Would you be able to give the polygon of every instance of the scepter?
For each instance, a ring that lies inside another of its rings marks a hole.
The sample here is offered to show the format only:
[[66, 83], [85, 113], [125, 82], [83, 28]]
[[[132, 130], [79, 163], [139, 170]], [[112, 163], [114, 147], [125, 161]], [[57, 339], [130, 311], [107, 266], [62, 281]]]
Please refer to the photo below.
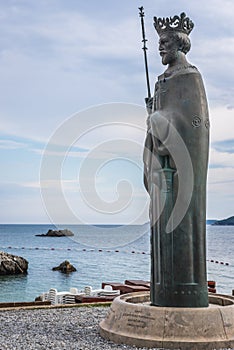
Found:
[[141, 19], [142, 34], [142, 38], [143, 46], [142, 48], [144, 53], [144, 59], [145, 65], [146, 79], [148, 95], [148, 98], [152, 97], [151, 96], [150, 88], [149, 77], [148, 69], [147, 54], [147, 49], [146, 45], [147, 39], [145, 38], [145, 34], [144, 17], [144, 7], [142, 6], [138, 8], [140, 10], [139, 15]]

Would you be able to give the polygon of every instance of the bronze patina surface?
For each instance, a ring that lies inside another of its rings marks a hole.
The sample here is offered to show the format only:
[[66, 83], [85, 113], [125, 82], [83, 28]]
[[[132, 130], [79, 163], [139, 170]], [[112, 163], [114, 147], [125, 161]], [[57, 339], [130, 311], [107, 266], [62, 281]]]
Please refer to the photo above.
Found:
[[165, 72], [158, 77], [153, 97], [146, 99], [148, 114], [148, 127], [145, 144], [144, 157], [144, 181], [151, 200], [150, 212], [151, 232], [151, 304], [156, 306], [195, 307], [208, 307], [208, 300], [206, 266], [206, 184], [209, 146], [209, 119], [206, 95], [201, 75], [196, 67], [187, 62], [186, 56], [191, 44], [188, 36], [193, 27], [192, 21], [183, 13], [170, 19], [154, 18], [154, 25], [159, 35], [159, 49], [163, 65], [167, 65]]

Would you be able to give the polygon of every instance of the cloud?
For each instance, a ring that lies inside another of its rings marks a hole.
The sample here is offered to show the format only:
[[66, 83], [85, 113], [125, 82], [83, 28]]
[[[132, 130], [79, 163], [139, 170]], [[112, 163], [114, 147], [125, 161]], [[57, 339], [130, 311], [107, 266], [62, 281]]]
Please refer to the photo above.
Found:
[[[1, 106], [0, 114], [4, 120], [6, 116], [9, 121], [1, 126], [5, 132], [11, 133], [23, 136], [31, 134], [36, 139], [48, 136], [63, 119], [76, 110], [97, 102], [113, 100], [113, 96], [118, 99], [119, 93], [120, 80], [126, 80], [125, 73], [127, 64], [126, 60], [129, 55], [133, 58], [134, 44], [130, 38], [133, 31], [131, 25], [119, 23], [112, 26], [111, 30], [107, 29], [105, 24], [75, 12], [62, 11], [54, 13], [32, 13], [32, 18], [28, 21], [22, 22], [16, 14], [24, 14], [25, 8], [14, 15], [15, 21], [4, 23], [4, 35], [8, 40], [3, 42], [0, 60], [0, 70], [5, 93]], [[126, 31], [126, 41], [124, 41], [120, 30], [122, 26]], [[118, 70], [112, 67], [121, 65], [122, 75], [116, 74]]]
[[209, 162], [210, 168], [225, 168], [225, 171], [223, 175], [226, 176], [226, 168], [234, 168], [234, 152], [230, 152], [225, 150], [223, 150], [220, 148], [217, 149], [212, 147], [210, 150], [210, 157]]
[[233, 216], [234, 198], [234, 167], [228, 167], [223, 168], [221, 167], [217, 168], [209, 169], [208, 174], [208, 181], [207, 214], [209, 218], [221, 219], [221, 218]]
[[234, 152], [234, 139], [228, 139], [230, 140], [225, 140], [214, 142], [213, 141], [212, 148], [214, 149], [218, 152], [225, 153], [223, 152], [230, 154], [228, 153], [233, 154]]
[[233, 133], [234, 117], [234, 113], [233, 109], [228, 108], [224, 105], [225, 106], [220, 106], [211, 108], [210, 111], [211, 137], [211, 142], [223, 141], [224, 140], [229, 140], [233, 138]]
[[9, 140], [0, 140], [0, 149], [6, 149], [10, 150], [17, 149], [26, 148], [27, 146], [27, 144], [15, 141]]
[[[7, 118], [9, 123], [3, 125], [5, 131], [23, 135], [31, 135], [35, 138], [47, 138], [64, 118], [79, 109], [98, 103], [116, 101], [142, 102], [145, 92], [144, 69], [141, 48], [141, 32], [137, 6], [132, 4], [125, 8], [126, 14], [112, 16], [102, 13], [102, 6], [90, 6], [91, 11], [87, 11], [87, 6], [66, 5], [62, 2], [52, 3], [41, 2], [37, 5], [25, 1], [15, 5], [3, 6], [3, 20], [1, 24], [2, 39], [0, 61], [1, 80], [6, 92], [0, 111], [3, 119]], [[209, 9], [208, 14], [197, 13], [197, 6], [183, 2], [180, 6], [172, 4], [172, 12], [185, 6], [185, 10], [198, 22], [194, 37], [196, 44], [192, 47], [191, 56], [204, 74], [210, 100], [220, 104], [224, 101], [230, 104], [233, 90], [229, 90], [233, 78], [232, 59], [227, 59], [227, 51], [230, 58], [234, 55], [232, 41], [228, 24], [232, 25], [232, 19], [229, 0], [222, 2], [221, 10], [225, 15], [225, 21], [219, 25], [219, 38], [213, 34], [213, 29], [217, 27], [216, 22], [220, 7], [220, 1], [216, 1], [218, 7], [209, 1], [205, 6]], [[151, 1], [145, 4], [146, 11], [147, 33], [149, 37], [149, 50], [152, 85], [154, 78], [162, 69], [157, 51], [157, 36], [152, 25], [152, 18], [156, 10], [154, 5]], [[162, 15], [168, 14], [168, 6], [161, 1], [160, 11]], [[117, 5], [112, 10], [107, 3], [105, 10], [114, 14], [121, 4]], [[213, 28], [211, 33], [207, 27], [207, 20]], [[224, 67], [228, 69], [228, 73], [224, 76]], [[93, 12], [95, 7], [98, 13]], [[14, 99], [14, 105], [10, 102]]]
[[[47, 1], [13, 0], [0, 3], [0, 69], [2, 92], [0, 99], [0, 128], [4, 136], [0, 144], [0, 149], [4, 153], [1, 177], [5, 207], [16, 215], [20, 201], [39, 209], [40, 198], [30, 203], [26, 200], [28, 195], [39, 195], [38, 182], [41, 157], [47, 140], [71, 115], [90, 106], [116, 101], [143, 104], [146, 91], [140, 22], [138, 14], [138, 5], [133, 2], [120, 1], [111, 3], [105, 0], [100, 3], [56, 0]], [[224, 192], [228, 197], [228, 184], [232, 177], [233, 151], [233, 116], [234, 46], [233, 19], [234, 5], [232, 0], [208, 0], [202, 4], [202, 12], [195, 2], [189, 2], [185, 0], [178, 2], [159, 0], [156, 8], [154, 0], [143, 0], [142, 4], [145, 8], [145, 17], [150, 77], [152, 92], [156, 78], [164, 69], [157, 51], [158, 39], [152, 23], [153, 16], [170, 16], [184, 11], [195, 21], [195, 28], [191, 34], [192, 49], [187, 58], [202, 71], [210, 106], [211, 132], [211, 148], [209, 178], [210, 208], [215, 211], [213, 203], [218, 207], [218, 202]], [[76, 188], [76, 178], [81, 162], [88, 158], [93, 161], [104, 163], [107, 158], [126, 157], [126, 153], [132, 154], [133, 160], [141, 160], [137, 149], [130, 145], [127, 149], [122, 146], [117, 151], [114, 147], [98, 148], [101, 143], [122, 138], [142, 144], [146, 117], [142, 116], [142, 131], [135, 134], [133, 128], [125, 126], [119, 127], [101, 126], [95, 131], [91, 131], [72, 145], [68, 145], [71, 130], [68, 130], [66, 144], [55, 145], [50, 150], [50, 157], [64, 157], [63, 181], [65, 190], [70, 193]], [[99, 186], [103, 183], [102, 190], [112, 187], [107, 175], [112, 175], [110, 171], [99, 177]], [[100, 116], [93, 114], [91, 119], [95, 121]], [[77, 123], [77, 131], [84, 126]], [[7, 192], [12, 201], [7, 203]], [[27, 209], [22, 214], [27, 219]], [[49, 183], [52, 188], [57, 184]]]
[[35, 193], [38, 193], [39, 189], [39, 187], [37, 183], [18, 182], [10, 182], [4, 181], [6, 182], [1, 182], [0, 187], [1, 199], [2, 197], [3, 202], [9, 198], [19, 198], [23, 195], [24, 199], [26, 197], [34, 197]]

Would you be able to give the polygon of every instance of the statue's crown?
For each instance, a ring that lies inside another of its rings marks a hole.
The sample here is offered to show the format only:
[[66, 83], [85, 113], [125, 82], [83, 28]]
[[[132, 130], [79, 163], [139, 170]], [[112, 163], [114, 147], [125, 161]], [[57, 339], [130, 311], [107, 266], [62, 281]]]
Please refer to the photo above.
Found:
[[184, 12], [179, 15], [181, 16], [176, 15], [173, 17], [167, 18], [169, 17], [163, 18], [154, 17], [154, 26], [158, 34], [160, 35], [167, 32], [171, 31], [176, 32], [181, 32], [186, 34], [189, 35], [192, 30], [194, 26], [194, 24], [190, 18], [186, 16]]

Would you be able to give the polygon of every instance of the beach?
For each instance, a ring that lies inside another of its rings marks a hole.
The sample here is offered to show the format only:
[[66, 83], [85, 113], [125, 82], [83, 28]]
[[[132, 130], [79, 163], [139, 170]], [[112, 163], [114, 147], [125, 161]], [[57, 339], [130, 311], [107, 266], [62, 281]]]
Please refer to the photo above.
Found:
[[[1, 332], [0, 337], [1, 350], [46, 350], [50, 349], [57, 350], [115, 350], [119, 349], [132, 350], [136, 349], [147, 350], [147, 348], [139, 348], [122, 344], [118, 345], [101, 338], [98, 331], [100, 322], [107, 314], [109, 307], [91, 307], [83, 306], [81, 307], [44, 308], [36, 309], [23, 309], [1, 310], [0, 315]], [[151, 348], [151, 350], [161, 350], [158, 348]], [[215, 349], [218, 350], [234, 350], [232, 349]]]
[[132, 350], [137, 348], [125, 345], [118, 345], [101, 338], [98, 332], [98, 326], [100, 322], [105, 316], [108, 311], [109, 307], [70, 307], [68, 308], [48, 308], [28, 310], [26, 309], [18, 309], [4, 311], [0, 311], [0, 321], [1, 327], [0, 342], [1, 350], [49, 350], [47, 349], [60, 350], [66, 349], [73, 350], [99, 350], [121, 349]]
[[[68, 290], [73, 287], [83, 288], [86, 284], [99, 289], [102, 281], [123, 282], [127, 279], [149, 279], [149, 240], [150, 236], [148, 232], [141, 231], [142, 227], [127, 227], [119, 228], [117, 247], [99, 248], [98, 243], [95, 247], [85, 246], [79, 242], [67, 237], [55, 238], [42, 238], [34, 235], [45, 232], [51, 227], [47, 225], [1, 225], [0, 245], [4, 251], [26, 257], [29, 262], [29, 270], [27, 275], [19, 276], [2, 276], [0, 282], [1, 291], [0, 298], [1, 302], [33, 301], [36, 296], [52, 287], [56, 288], [60, 291]], [[52, 349], [56, 350], [75, 349], [84, 350], [137, 349], [133, 346], [118, 345], [101, 338], [98, 331], [100, 321], [105, 318], [109, 308], [99, 306], [87, 307], [75, 305], [68, 307], [55, 307], [55, 306], [23, 308], [1, 309], [0, 314], [1, 331], [0, 336], [0, 350], [37, 350]], [[225, 294], [230, 294], [233, 287], [233, 268], [234, 264], [232, 251], [233, 243], [233, 227], [221, 227], [207, 226], [208, 240], [208, 278], [217, 282], [217, 291]], [[113, 236], [111, 227], [104, 227], [96, 229], [84, 226], [79, 228], [79, 233], [97, 243], [103, 241], [103, 237]], [[77, 272], [68, 275], [52, 271], [52, 267], [68, 258], [77, 268]], [[124, 239], [130, 242], [122, 247], [120, 244]], [[139, 238], [132, 242], [132, 236], [137, 233]]]

